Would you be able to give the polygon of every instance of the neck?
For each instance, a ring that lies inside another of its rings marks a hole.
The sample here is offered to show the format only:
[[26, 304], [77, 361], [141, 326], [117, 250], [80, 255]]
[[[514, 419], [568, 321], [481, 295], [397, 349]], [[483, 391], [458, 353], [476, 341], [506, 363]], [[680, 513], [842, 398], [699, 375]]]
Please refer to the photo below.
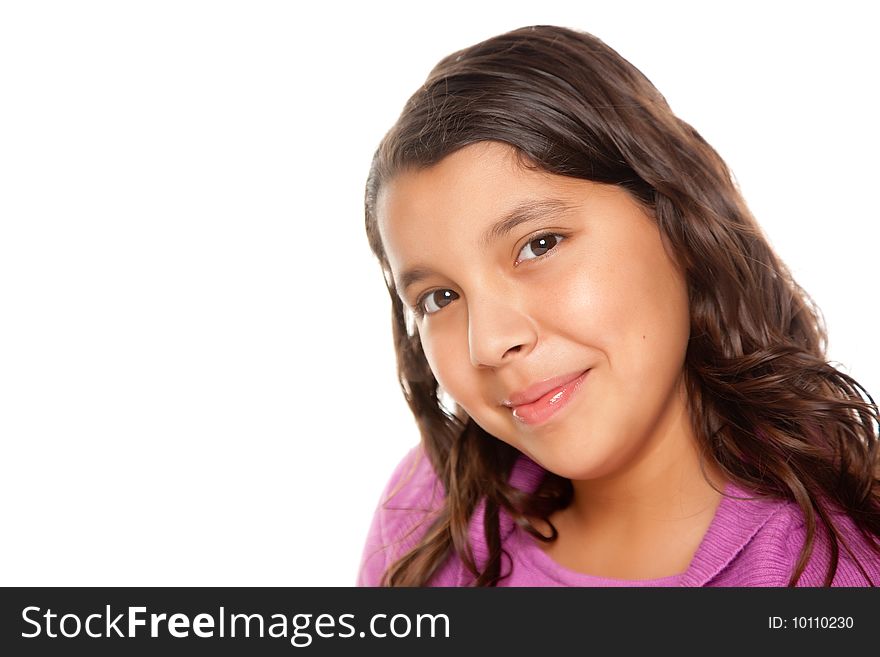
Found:
[[714, 514], [726, 481], [720, 470], [709, 457], [701, 459], [697, 440], [691, 422], [683, 383], [675, 389], [673, 402], [634, 458], [629, 460], [624, 468], [595, 479], [572, 482], [574, 489], [573, 501], [567, 512], [569, 527], [601, 532], [616, 528], [632, 532], [643, 528], [647, 531], [655, 530], [657, 524], [684, 522], [702, 514]]
[[650, 579], [684, 572], [698, 547], [715, 514], [726, 482], [720, 470], [708, 459], [701, 460], [697, 441], [690, 422], [686, 396], [681, 385], [675, 394], [677, 400], [659, 422], [634, 459], [628, 459], [625, 468], [591, 480], [573, 480], [574, 498], [570, 506], [554, 514], [551, 519], [559, 534], [559, 540], [541, 546], [557, 562], [573, 570], [597, 576], [625, 579]]
[[710, 457], [701, 459], [699, 448], [688, 410], [687, 399], [681, 387], [675, 394], [675, 399], [635, 458], [628, 463], [626, 468], [599, 478], [585, 481], [571, 481], [574, 488], [574, 499], [570, 508], [571, 517], [587, 524], [620, 522], [631, 525], [641, 520], [648, 522], [663, 522], [689, 518], [710, 508], [713, 512], [720, 499], [719, 490], [724, 490], [725, 478]]

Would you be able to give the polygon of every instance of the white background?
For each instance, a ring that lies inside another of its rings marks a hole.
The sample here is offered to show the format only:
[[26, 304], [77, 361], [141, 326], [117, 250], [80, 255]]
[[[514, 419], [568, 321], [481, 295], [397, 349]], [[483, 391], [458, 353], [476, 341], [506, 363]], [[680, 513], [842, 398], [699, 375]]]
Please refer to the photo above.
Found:
[[879, 44], [865, 3], [550, 2], [328, 3], [310, 10], [305, 2], [153, 2], [5, 2], [0, 9], [0, 585], [352, 585], [373, 507], [392, 468], [418, 437], [396, 383], [386, 292], [363, 233], [363, 184], [373, 149], [436, 60], [454, 50], [524, 24], [553, 23], [593, 32], [635, 64], [725, 158], [773, 245], [825, 312], [831, 335], [830, 357], [880, 395], [880, 360], [876, 346], [878, 132], [875, 97]]

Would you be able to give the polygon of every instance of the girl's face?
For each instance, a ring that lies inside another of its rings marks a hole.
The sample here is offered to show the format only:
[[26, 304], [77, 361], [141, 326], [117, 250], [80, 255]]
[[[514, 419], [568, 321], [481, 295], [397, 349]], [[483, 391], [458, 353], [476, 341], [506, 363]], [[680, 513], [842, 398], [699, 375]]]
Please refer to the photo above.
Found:
[[621, 188], [526, 169], [518, 163], [514, 148], [495, 142], [483, 142], [459, 150], [432, 167], [400, 174], [383, 187], [378, 200], [379, 229], [399, 295], [415, 314], [415, 322], [427, 360], [441, 387], [487, 432], [513, 446], [550, 471], [577, 481], [610, 476], [668, 446], [669, 438], [687, 424], [682, 371], [689, 334], [688, 296], [683, 276], [668, 253], [654, 220]]

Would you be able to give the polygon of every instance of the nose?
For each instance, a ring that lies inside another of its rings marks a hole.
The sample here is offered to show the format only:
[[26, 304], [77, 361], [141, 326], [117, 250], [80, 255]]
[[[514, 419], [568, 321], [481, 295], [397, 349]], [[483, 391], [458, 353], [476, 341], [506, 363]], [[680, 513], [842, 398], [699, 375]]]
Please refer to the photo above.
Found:
[[467, 306], [468, 318], [468, 337], [471, 363], [476, 367], [498, 367], [516, 358], [528, 354], [535, 345], [537, 334], [533, 323], [527, 312], [518, 307], [516, 301], [502, 296], [488, 296], [479, 298], [469, 297]]

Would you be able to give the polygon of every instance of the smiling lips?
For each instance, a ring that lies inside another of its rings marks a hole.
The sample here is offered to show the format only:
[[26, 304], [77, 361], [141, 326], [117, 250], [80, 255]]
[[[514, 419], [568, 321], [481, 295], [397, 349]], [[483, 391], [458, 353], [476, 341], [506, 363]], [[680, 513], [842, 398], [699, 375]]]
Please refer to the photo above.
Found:
[[590, 370], [558, 376], [541, 382], [513, 395], [502, 404], [511, 409], [514, 418], [528, 425], [536, 425], [546, 421], [565, 406], [588, 374]]

